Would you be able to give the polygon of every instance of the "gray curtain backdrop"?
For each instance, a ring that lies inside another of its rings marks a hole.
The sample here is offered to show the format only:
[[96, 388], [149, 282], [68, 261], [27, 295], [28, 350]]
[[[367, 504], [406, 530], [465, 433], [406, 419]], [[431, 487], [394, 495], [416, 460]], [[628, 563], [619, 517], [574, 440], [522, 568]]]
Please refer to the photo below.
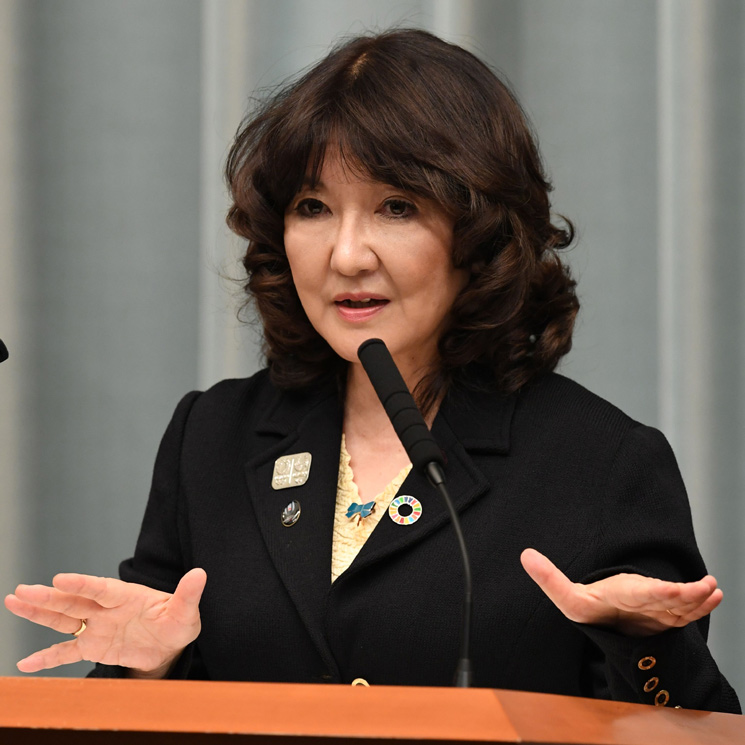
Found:
[[[582, 309], [575, 345], [562, 370], [636, 417], [663, 430], [673, 445], [687, 482], [702, 552], [725, 592], [724, 605], [713, 614], [711, 645], [727, 677], [745, 694], [743, 495], [745, 491], [745, 321], [743, 236], [745, 232], [745, 5], [739, 0], [420, 0], [0, 0], [0, 333], [12, 356], [0, 369], [0, 590], [10, 593], [17, 582], [48, 582], [57, 570], [111, 575], [134, 547], [158, 441], [181, 394], [228, 376], [245, 376], [261, 366], [257, 331], [236, 321], [239, 245], [222, 225], [227, 202], [220, 174], [227, 148], [253, 92], [268, 89], [320, 57], [342, 36], [397, 25], [424, 27], [473, 50], [508, 77], [532, 119], [554, 184], [554, 209], [575, 221], [580, 235], [569, 259], [580, 282]], [[16, 675], [15, 660], [60, 638], [2, 612], [0, 616], [0, 675]], [[90, 665], [80, 664], [52, 674], [83, 675]]]

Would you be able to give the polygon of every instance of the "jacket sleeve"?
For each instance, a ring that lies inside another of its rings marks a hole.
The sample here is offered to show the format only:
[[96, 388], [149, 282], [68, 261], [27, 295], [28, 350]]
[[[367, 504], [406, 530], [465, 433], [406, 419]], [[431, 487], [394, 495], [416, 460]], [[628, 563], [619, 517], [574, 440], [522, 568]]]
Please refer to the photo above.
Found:
[[[188, 535], [188, 526], [182, 500], [179, 500], [181, 451], [184, 433], [191, 410], [200, 393], [192, 391], [180, 401], [161, 442], [156, 459], [149, 498], [134, 556], [120, 563], [120, 576], [122, 580], [141, 584], [172, 594], [183, 575], [192, 567]], [[206, 678], [199, 657], [197, 644], [193, 643], [186, 648], [169, 675], [170, 678]], [[97, 664], [88, 677], [122, 678], [127, 676], [127, 669], [119, 666]]]
[[[622, 572], [636, 573], [672, 581], [693, 581], [705, 576], [706, 570], [695, 541], [688, 499], [673, 453], [663, 435], [654, 429], [638, 425], [628, 432], [619, 448], [600, 495], [600, 513], [593, 551], [600, 557], [599, 569], [579, 580], [586, 584]], [[596, 670], [594, 695], [629, 701], [686, 708], [740, 713], [740, 706], [736, 694], [719, 670], [706, 644], [709, 620], [705, 617], [684, 627], [645, 637], [628, 637], [607, 629], [576, 624], [602, 653], [602, 661]]]

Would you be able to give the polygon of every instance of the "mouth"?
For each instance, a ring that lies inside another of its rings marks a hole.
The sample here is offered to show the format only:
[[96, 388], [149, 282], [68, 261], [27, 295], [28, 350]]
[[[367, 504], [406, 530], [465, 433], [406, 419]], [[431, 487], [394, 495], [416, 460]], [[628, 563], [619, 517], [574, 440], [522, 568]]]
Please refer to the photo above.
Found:
[[354, 299], [347, 298], [340, 300], [336, 300], [335, 305], [348, 308], [363, 309], [370, 308], [387, 304], [389, 302], [387, 299], [379, 298], [374, 298]]
[[334, 299], [334, 304], [339, 317], [345, 322], [353, 324], [365, 323], [378, 316], [389, 303], [389, 299], [381, 296], [370, 295], [363, 293], [344, 293], [337, 295]]

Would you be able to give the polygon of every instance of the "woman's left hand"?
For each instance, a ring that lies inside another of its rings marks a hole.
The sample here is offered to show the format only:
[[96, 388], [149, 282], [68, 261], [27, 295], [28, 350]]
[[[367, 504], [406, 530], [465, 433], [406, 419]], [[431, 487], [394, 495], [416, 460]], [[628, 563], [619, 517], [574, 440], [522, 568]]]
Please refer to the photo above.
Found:
[[586, 585], [572, 582], [547, 558], [534, 549], [526, 549], [521, 555], [521, 561], [525, 570], [563, 614], [573, 622], [608, 627], [629, 636], [648, 636], [676, 627], [682, 627], [708, 614], [721, 602], [722, 594], [714, 577], [709, 575], [695, 582], [681, 583], [665, 581], [634, 574], [619, 574]]

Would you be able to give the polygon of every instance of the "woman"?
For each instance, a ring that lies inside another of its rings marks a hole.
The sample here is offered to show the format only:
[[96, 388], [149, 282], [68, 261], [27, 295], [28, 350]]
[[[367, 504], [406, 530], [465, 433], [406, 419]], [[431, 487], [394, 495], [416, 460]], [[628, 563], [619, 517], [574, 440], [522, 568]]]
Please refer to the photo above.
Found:
[[[121, 580], [58, 574], [53, 588], [20, 586], [5, 602], [12, 612], [76, 637], [20, 661], [19, 668], [29, 672], [83, 659], [97, 662], [96, 675], [347, 682], [361, 676], [373, 684], [449, 685], [455, 667], [462, 582], [454, 539], [444, 508], [423, 477], [414, 472], [356, 357], [359, 344], [372, 336], [385, 340], [446, 458], [446, 472], [471, 553], [475, 596], [472, 652], [476, 684], [732, 711], [740, 706], [706, 648], [707, 615], [722, 599], [695, 546], [687, 500], [672, 454], [662, 437], [551, 370], [570, 348], [577, 303], [573, 281], [556, 253], [571, 242], [571, 229], [551, 224], [547, 180], [520, 108], [504, 85], [472, 55], [421, 31], [396, 31], [349, 41], [272, 99], [240, 130], [228, 160], [227, 175], [234, 202], [227, 221], [246, 240], [247, 292], [263, 320], [268, 369], [247, 380], [229, 381], [183, 398], [162, 441], [136, 556], [121, 565]], [[414, 497], [408, 512], [393, 497]]]

